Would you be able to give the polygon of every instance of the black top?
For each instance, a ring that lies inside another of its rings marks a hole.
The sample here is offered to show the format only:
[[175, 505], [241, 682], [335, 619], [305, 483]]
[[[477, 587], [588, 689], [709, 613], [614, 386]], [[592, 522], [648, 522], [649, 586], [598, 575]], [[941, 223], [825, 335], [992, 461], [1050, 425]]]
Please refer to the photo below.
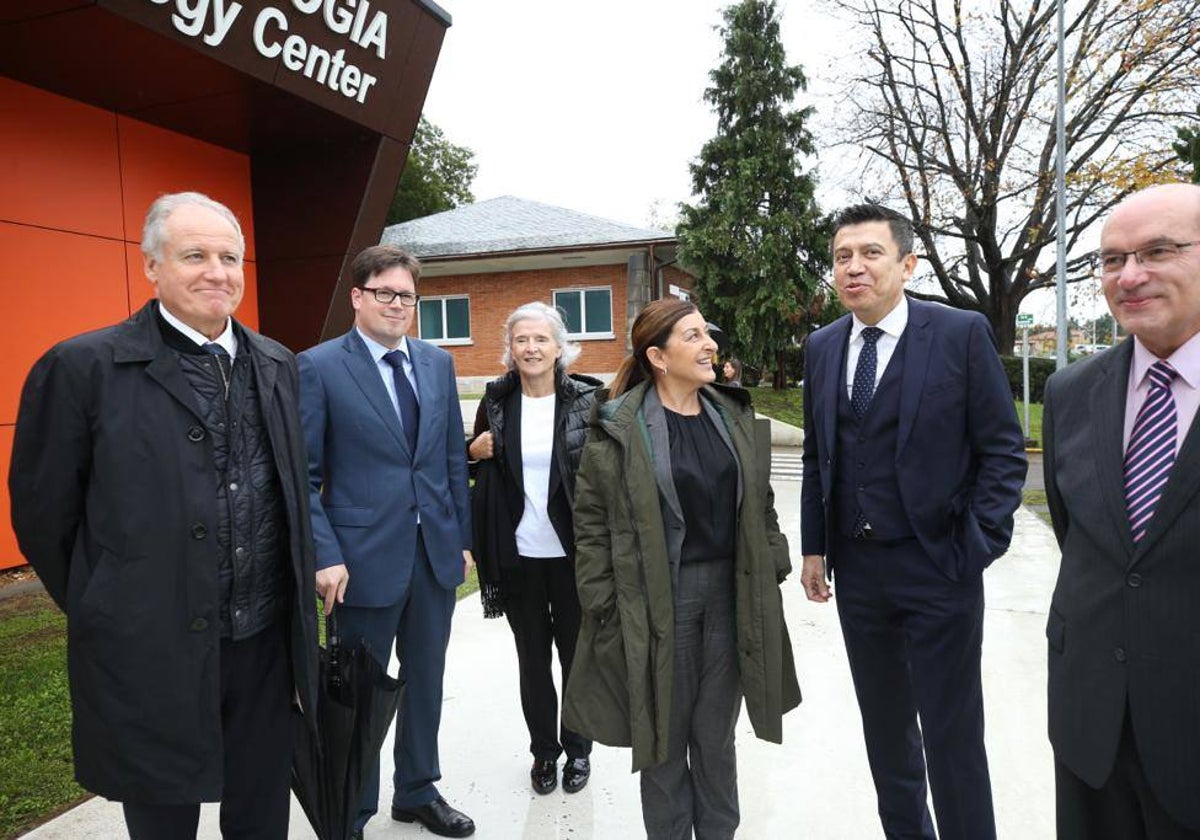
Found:
[[667, 420], [672, 475], [684, 518], [685, 536], [681, 551], [680, 563], [688, 563], [732, 559], [735, 548], [737, 483], [738, 477], [736, 460], [705, 413], [689, 416], [664, 409]]

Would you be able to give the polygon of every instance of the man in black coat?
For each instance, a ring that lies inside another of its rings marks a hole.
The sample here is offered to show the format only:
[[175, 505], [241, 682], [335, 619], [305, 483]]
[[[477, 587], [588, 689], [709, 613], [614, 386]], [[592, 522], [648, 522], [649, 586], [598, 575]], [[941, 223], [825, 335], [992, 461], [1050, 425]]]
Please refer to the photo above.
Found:
[[308, 710], [314, 705], [316, 638], [313, 559], [304, 443], [298, 414], [297, 369], [292, 353], [232, 319], [244, 292], [244, 241], [237, 219], [226, 207], [196, 192], [162, 196], [150, 208], [143, 233], [144, 268], [158, 295], [126, 322], [60, 342], [35, 364], [22, 392], [9, 479], [13, 524], [22, 551], [68, 618], [68, 664], [74, 719], [75, 773], [82, 787], [122, 803], [133, 840], [195, 838], [200, 802], [220, 800], [223, 837], [283, 840], [287, 837], [293, 698]]
[[1044, 414], [1046, 496], [1063, 558], [1048, 617], [1049, 733], [1056, 761], [1057, 823], [1060, 840], [1179, 840], [1200, 838], [1200, 556], [1200, 430], [1200, 186], [1168, 183], [1132, 195], [1114, 210], [1101, 232], [1100, 272], [1108, 305], [1131, 339], [1056, 373], [1046, 384]]

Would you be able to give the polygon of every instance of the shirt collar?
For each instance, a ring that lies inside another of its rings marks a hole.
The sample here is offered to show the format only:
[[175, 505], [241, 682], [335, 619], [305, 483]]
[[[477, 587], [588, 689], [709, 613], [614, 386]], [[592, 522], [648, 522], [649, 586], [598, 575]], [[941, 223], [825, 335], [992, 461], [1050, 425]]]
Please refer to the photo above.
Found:
[[[1165, 360], [1176, 370], [1180, 379], [1193, 389], [1200, 387], [1200, 332], [1193, 336]], [[1144, 346], [1135, 335], [1131, 375], [1135, 388], [1141, 387], [1151, 366], [1161, 360]]]
[[[886, 334], [898, 339], [906, 328], [909, 308], [906, 295], [902, 294], [899, 301], [894, 308], [875, 325]], [[856, 314], [852, 314], [852, 324], [850, 340], [855, 341], [860, 337], [862, 330], [869, 326], [860, 321]]]
[[388, 348], [372, 339], [363, 332], [357, 325], [355, 329], [359, 336], [364, 342], [372, 358], [378, 363], [382, 363], [383, 357], [385, 355], [393, 349], [400, 349], [409, 360], [410, 365], [412, 361], [407, 344], [407, 337], [403, 336], [396, 348]]
[[168, 310], [160, 301], [159, 310], [164, 320], [190, 340], [201, 346], [211, 342], [219, 345], [224, 348], [231, 358], [235, 358], [237, 351], [237, 339], [233, 327], [232, 318], [227, 318], [225, 329], [217, 338], [211, 339], [185, 323]]

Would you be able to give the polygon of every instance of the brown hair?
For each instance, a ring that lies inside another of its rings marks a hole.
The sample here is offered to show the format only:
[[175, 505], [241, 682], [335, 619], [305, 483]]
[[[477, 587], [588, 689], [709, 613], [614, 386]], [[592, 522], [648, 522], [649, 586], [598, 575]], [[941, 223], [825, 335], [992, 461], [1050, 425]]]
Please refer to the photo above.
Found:
[[644, 381], [652, 379], [652, 367], [647, 358], [647, 351], [652, 347], [664, 348], [676, 323], [691, 313], [699, 311], [693, 303], [674, 298], [651, 301], [639, 314], [633, 324], [631, 332], [632, 353], [623, 361], [610, 385], [610, 396], [616, 397]]
[[421, 267], [416, 257], [403, 249], [388, 245], [377, 245], [366, 248], [355, 257], [351, 266], [351, 277], [353, 285], [360, 288], [366, 285], [373, 276], [399, 265], [411, 274], [415, 286], [419, 279]]

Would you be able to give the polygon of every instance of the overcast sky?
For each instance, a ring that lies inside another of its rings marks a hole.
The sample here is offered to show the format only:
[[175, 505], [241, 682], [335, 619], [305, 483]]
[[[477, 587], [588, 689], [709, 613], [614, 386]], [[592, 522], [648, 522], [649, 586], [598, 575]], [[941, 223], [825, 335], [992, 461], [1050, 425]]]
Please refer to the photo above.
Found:
[[[473, 190], [477, 201], [509, 194], [636, 225], [673, 222], [677, 203], [691, 200], [688, 166], [715, 131], [715, 118], [702, 96], [723, 47], [717, 28], [727, 0], [437, 0], [453, 16], [428, 93], [424, 114], [455, 143], [473, 149], [479, 167]], [[861, 188], [856, 150], [830, 146], [841, 108], [839, 76], [854, 66], [866, 42], [818, 0], [778, 0], [782, 36], [789, 63], [802, 65], [810, 84], [799, 103], [817, 108], [812, 130], [818, 139], [818, 200], [825, 211], [843, 205]], [[1023, 310], [1034, 312], [1039, 322], [1053, 320], [1053, 295], [1045, 294], [1028, 301]]]
[[[655, 217], [673, 219], [675, 205], [690, 198], [688, 165], [715, 130], [715, 119], [702, 97], [721, 52], [720, 11], [729, 3], [710, 0], [605, 0], [585, 3], [566, 0], [445, 0], [441, 4], [453, 17], [429, 91], [424, 113], [456, 143], [473, 149], [480, 169], [473, 188], [477, 200], [512, 194], [632, 224], [646, 225]], [[801, 64], [812, 81], [807, 102], [823, 110], [819, 73], [830, 61], [836, 27], [812, 10], [812, 0], [781, 0], [782, 31], [789, 62]]]

